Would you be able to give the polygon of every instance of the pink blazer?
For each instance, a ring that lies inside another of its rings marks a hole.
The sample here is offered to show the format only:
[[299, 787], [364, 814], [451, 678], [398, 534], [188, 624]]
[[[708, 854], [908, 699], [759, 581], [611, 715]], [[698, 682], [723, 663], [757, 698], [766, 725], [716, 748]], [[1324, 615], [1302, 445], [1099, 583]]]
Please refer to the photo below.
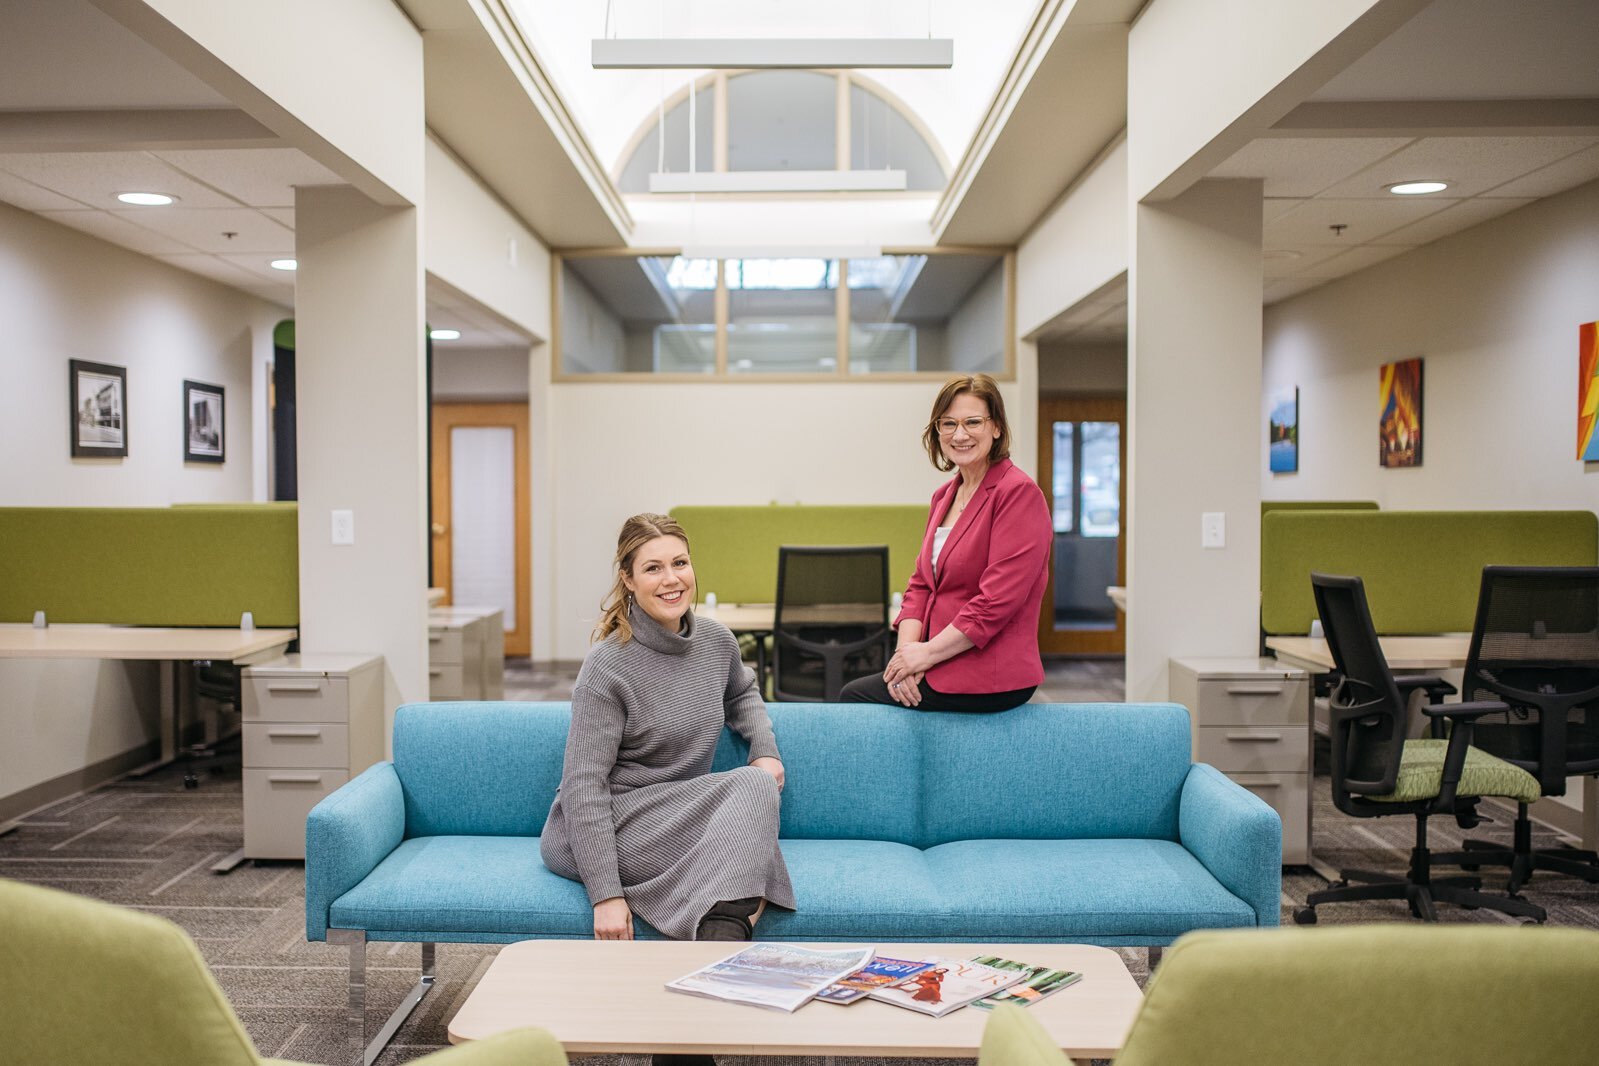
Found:
[[923, 621], [923, 639], [931, 639], [951, 623], [976, 646], [929, 669], [925, 679], [936, 690], [949, 693], [982, 693], [1010, 691], [1040, 684], [1043, 678], [1037, 635], [1053, 534], [1049, 509], [1040, 487], [1008, 459], [994, 463], [946, 539], [935, 571], [932, 560], [933, 535], [961, 483], [958, 475], [935, 492], [924, 538], [895, 626], [908, 619]]

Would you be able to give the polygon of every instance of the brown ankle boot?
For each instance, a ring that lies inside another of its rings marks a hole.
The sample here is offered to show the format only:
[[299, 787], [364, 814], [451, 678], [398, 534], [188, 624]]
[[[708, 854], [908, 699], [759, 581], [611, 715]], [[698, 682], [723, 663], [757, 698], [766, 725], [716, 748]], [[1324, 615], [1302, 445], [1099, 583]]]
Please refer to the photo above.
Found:
[[712, 906], [698, 924], [695, 939], [715, 941], [749, 941], [753, 939], [753, 927], [750, 919], [759, 908], [761, 901], [760, 896], [719, 902]]

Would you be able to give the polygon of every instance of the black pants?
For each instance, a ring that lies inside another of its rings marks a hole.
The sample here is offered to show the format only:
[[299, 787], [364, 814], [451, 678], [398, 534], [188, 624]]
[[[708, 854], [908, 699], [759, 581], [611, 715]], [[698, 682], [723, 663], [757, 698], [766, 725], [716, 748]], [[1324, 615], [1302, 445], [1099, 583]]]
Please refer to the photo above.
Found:
[[[1007, 710], [1027, 702], [1037, 686], [1004, 692], [984, 693], [942, 693], [933, 688], [924, 677], [919, 686], [922, 699], [915, 710], [985, 713]], [[839, 703], [868, 703], [901, 706], [893, 698], [881, 674], [876, 673], [847, 683], [840, 692]]]

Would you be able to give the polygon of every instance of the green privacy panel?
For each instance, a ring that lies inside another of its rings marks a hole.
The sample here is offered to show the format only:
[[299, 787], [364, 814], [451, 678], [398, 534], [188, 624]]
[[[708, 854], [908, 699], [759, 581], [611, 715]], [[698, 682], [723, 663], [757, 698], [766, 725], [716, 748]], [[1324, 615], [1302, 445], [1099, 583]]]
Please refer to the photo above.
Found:
[[293, 505], [242, 504], [151, 508], [0, 508], [0, 622], [28, 622], [36, 610], [45, 610], [49, 621], [170, 626], [237, 626], [243, 611], [251, 611], [257, 627], [290, 627], [298, 625], [298, 570], [297, 511]]
[[1361, 576], [1364, 581], [1374, 623], [1382, 634], [1414, 634], [1469, 631], [1473, 627], [1482, 569], [1484, 565], [1594, 565], [1599, 556], [1599, 519], [1590, 511], [1349, 511], [1276, 510], [1263, 514], [1261, 551], [1262, 585], [1261, 624], [1267, 634], [1304, 634], [1317, 616], [1309, 576], [1312, 571]]
[[1274, 510], [1376, 510], [1380, 507], [1376, 501], [1334, 501], [1312, 500], [1287, 500], [1273, 501], [1261, 500], [1262, 515]]
[[768, 505], [764, 506], [682, 506], [671, 511], [689, 535], [699, 598], [712, 591], [723, 602], [769, 603], [775, 601], [778, 555], [780, 545], [830, 545], [885, 544], [889, 546], [889, 589], [903, 592], [912, 572], [929, 513], [926, 505]]

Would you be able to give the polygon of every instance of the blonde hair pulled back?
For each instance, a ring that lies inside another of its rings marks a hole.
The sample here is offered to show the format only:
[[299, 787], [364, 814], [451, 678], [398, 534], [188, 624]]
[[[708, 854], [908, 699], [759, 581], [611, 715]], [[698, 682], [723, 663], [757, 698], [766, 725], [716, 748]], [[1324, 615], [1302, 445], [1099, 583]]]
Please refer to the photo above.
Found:
[[602, 614], [591, 638], [596, 644], [616, 632], [620, 643], [627, 643], [633, 636], [628, 614], [632, 598], [624, 579], [631, 572], [638, 550], [657, 537], [669, 536], [679, 538], [687, 548], [690, 540], [681, 525], [669, 515], [642, 513], [627, 518], [619, 533], [615, 559], [615, 573], [613, 585], [601, 604]]

